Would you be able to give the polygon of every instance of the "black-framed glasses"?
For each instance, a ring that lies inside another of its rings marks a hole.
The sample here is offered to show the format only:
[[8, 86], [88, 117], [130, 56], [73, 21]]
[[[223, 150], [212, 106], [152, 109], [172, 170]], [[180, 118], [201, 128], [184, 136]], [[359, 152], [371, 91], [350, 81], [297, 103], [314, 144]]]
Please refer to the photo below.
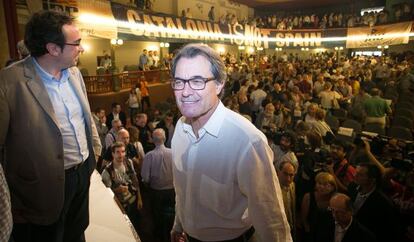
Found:
[[205, 78], [203, 77], [197, 76], [190, 79], [184, 79], [176, 77], [174, 77], [171, 83], [173, 89], [176, 90], [183, 90], [185, 86], [185, 83], [188, 83], [190, 88], [194, 90], [203, 90], [205, 87], [207, 82], [217, 79], [214, 77]]
[[81, 41], [79, 40], [74, 43], [64, 43], [64, 45], [76, 46], [80, 46], [81, 45]]

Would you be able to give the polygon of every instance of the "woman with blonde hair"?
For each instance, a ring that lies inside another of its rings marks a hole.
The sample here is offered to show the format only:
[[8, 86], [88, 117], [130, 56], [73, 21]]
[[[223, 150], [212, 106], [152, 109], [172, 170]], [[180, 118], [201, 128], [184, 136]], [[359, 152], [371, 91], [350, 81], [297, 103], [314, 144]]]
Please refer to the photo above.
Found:
[[315, 178], [315, 187], [314, 192], [306, 193], [302, 201], [301, 212], [305, 233], [305, 241], [322, 242], [329, 241], [333, 241], [334, 229], [334, 221], [331, 213], [328, 208], [330, 199], [337, 192], [337, 185], [333, 176], [333, 175], [327, 172], [319, 172]]

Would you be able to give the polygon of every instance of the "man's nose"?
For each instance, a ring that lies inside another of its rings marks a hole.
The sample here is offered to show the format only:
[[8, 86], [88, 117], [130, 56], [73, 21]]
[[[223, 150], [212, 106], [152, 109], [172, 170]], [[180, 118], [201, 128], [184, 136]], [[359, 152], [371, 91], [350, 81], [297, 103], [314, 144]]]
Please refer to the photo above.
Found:
[[189, 82], [185, 82], [184, 85], [184, 89], [183, 87], [182, 94], [183, 96], [187, 96], [191, 95], [194, 91], [190, 86]]

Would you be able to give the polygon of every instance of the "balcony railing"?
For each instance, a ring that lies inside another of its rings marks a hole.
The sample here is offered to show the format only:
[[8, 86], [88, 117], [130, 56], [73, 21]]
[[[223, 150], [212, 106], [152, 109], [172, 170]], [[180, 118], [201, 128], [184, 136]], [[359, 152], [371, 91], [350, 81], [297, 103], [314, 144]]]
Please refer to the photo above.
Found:
[[169, 70], [152, 70], [148, 71], [130, 71], [114, 74], [108, 74], [93, 76], [83, 76], [86, 87], [88, 93], [93, 94], [101, 94], [123, 90], [132, 88], [140, 81], [142, 77], [147, 81], [149, 85], [158, 83], [162, 83], [170, 81], [170, 74]]

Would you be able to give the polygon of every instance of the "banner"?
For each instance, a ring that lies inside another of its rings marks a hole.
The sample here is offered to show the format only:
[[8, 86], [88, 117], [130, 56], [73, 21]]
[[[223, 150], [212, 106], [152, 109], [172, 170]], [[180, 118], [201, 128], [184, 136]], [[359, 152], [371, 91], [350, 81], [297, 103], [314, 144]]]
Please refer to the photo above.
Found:
[[[180, 42], [192, 41], [213, 42], [250, 46], [269, 48], [282, 47], [314, 47], [321, 46], [322, 31], [318, 30], [309, 30], [287, 31], [271, 29], [262, 29], [246, 24], [237, 24], [233, 25], [207, 21], [203, 20], [186, 18], [163, 14], [156, 14], [139, 11], [136, 9], [120, 4], [112, 2], [111, 6], [114, 17], [119, 23], [118, 28], [119, 36], [131, 40], [156, 40], [161, 39], [165, 41], [169, 40], [180, 39]], [[273, 41], [276, 37], [277, 41]]]
[[409, 42], [409, 35], [412, 26], [412, 22], [402, 22], [404, 23], [399, 23], [379, 26], [367, 27], [348, 28], [347, 35], [346, 48], [357, 48], [374, 47], [387, 45], [406, 44]]

